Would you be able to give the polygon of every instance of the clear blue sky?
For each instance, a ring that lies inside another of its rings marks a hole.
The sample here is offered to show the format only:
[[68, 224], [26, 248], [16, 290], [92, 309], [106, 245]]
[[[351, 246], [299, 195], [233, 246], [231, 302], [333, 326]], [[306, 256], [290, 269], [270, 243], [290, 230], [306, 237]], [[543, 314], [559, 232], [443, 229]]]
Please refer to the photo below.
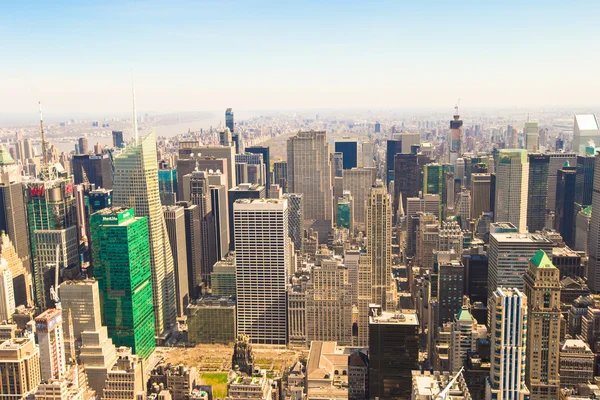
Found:
[[130, 110], [130, 69], [134, 70], [138, 108], [143, 111], [219, 110], [229, 106], [239, 109], [449, 107], [460, 97], [464, 107], [523, 106], [586, 106], [600, 104], [600, 1], [498, 1], [491, 4], [485, 1], [360, 1], [259, 1], [131, 2], [3, 2], [0, 6], [0, 113], [27, 113], [35, 109], [38, 98], [44, 102], [46, 113], [89, 112], [121, 112]]

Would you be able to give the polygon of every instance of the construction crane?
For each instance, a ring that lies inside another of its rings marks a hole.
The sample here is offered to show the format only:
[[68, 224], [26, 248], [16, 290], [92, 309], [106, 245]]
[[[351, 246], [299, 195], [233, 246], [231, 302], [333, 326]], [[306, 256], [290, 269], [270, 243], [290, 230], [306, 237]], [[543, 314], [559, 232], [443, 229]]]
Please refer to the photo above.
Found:
[[448, 400], [449, 391], [451, 390], [458, 378], [463, 372], [465, 367], [461, 367], [461, 368], [458, 372], [450, 381], [446, 387], [439, 393], [435, 399], [436, 400]]

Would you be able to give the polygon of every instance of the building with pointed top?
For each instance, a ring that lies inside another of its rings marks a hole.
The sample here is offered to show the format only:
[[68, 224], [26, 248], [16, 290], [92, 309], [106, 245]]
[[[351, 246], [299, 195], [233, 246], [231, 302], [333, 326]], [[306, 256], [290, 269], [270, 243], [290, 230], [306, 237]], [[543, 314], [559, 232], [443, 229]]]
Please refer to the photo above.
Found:
[[543, 250], [539, 250], [529, 261], [529, 267], [524, 276], [525, 286], [525, 293], [528, 301], [527, 360], [526, 382], [531, 394], [531, 399], [548, 400], [555, 400], [558, 396], [560, 384], [560, 378], [559, 373], [561, 328], [560, 271], [553, 264], [549, 257]]
[[175, 274], [174, 263], [159, 195], [157, 154], [156, 147], [156, 134], [152, 132], [146, 136], [141, 138], [135, 143], [125, 148], [122, 153], [114, 158], [113, 205], [122, 207], [134, 208], [137, 217], [147, 217], [148, 229], [148, 236], [150, 247], [152, 282], [152, 297], [154, 302], [155, 324], [155, 334], [164, 337], [176, 326], [176, 318], [177, 312], [176, 303]]
[[471, 305], [468, 297], [464, 295], [462, 307], [456, 315], [453, 323], [451, 332], [449, 360], [451, 372], [457, 373], [465, 364], [469, 352], [477, 351], [477, 339], [486, 339], [487, 335], [487, 331], [485, 325], [479, 325], [477, 320], [473, 316], [470, 311]]

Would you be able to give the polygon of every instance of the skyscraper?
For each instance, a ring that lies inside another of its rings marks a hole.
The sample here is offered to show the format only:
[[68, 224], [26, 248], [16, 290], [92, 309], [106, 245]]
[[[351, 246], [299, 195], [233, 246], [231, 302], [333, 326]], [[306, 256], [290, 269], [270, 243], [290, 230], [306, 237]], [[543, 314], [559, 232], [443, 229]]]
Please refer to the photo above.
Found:
[[572, 144], [573, 151], [580, 155], [584, 155], [586, 152], [586, 148], [592, 141], [593, 147], [600, 146], [600, 126], [595, 115], [593, 114], [574, 115], [573, 142], [573, 146]]
[[229, 217], [227, 199], [227, 191], [225, 185], [211, 185], [209, 186], [211, 194], [211, 210], [214, 227], [216, 242], [216, 261], [220, 260], [226, 256], [229, 250], [229, 242], [230, 238], [229, 229]]
[[377, 180], [371, 189], [367, 202], [366, 217], [367, 255], [370, 258], [372, 273], [371, 283], [372, 287], [372, 303], [379, 304], [385, 311], [389, 308], [387, 303], [388, 295], [391, 285], [391, 276], [392, 272], [391, 267], [392, 262], [391, 257], [392, 222], [391, 203], [391, 199], [384, 184], [381, 180]]
[[23, 262], [19, 257], [6, 233], [2, 233], [0, 236], [0, 257], [6, 261], [12, 276], [12, 283], [14, 294], [15, 306], [23, 305], [28, 306], [33, 304], [33, 294], [32, 277], [30, 272], [25, 266]]
[[19, 257], [25, 265], [29, 273], [31, 273], [31, 267], [29, 237], [27, 230], [27, 217], [23, 192], [23, 188], [18, 170], [18, 166], [10, 155], [3, 146], [0, 146], [0, 230], [6, 232], [14, 246]]
[[329, 147], [326, 141], [326, 135], [324, 131], [319, 132], [312, 131], [308, 132], [300, 132], [287, 140], [288, 186], [288, 193], [302, 193], [304, 201], [304, 216], [305, 220], [315, 221], [315, 227], [321, 237], [325, 237], [332, 228], [333, 213], [332, 192], [332, 185], [330, 172]]
[[527, 350], [527, 365], [526, 382], [531, 394], [531, 399], [553, 400], [558, 398], [560, 381], [559, 374], [559, 365], [561, 330], [561, 304], [560, 293], [561, 289], [560, 278], [560, 271], [556, 268], [543, 250], [539, 250], [529, 261], [529, 267], [524, 276], [525, 286], [525, 293], [528, 305]]
[[349, 191], [354, 201], [354, 225], [356, 229], [363, 231], [366, 229], [365, 222], [365, 208], [370, 191], [377, 177], [377, 168], [351, 168], [343, 171], [343, 191]]
[[475, 219], [479, 218], [483, 212], [489, 212], [491, 209], [490, 199], [491, 195], [491, 177], [489, 173], [475, 173], [471, 175], [471, 193], [472, 197], [471, 206], [471, 217]]
[[13, 277], [7, 261], [3, 257], [0, 261], [0, 321], [8, 321], [12, 319], [12, 315], [15, 309], [15, 298], [13, 286]]
[[506, 222], [512, 222], [519, 230], [519, 232], [526, 232], [527, 224], [528, 189], [529, 177], [529, 164], [526, 150], [513, 149], [515, 150], [500, 150], [498, 165], [496, 172], [495, 215], [495, 221]]
[[279, 184], [282, 189], [283, 193], [288, 193], [287, 176], [287, 161], [275, 161], [273, 164], [273, 183]]
[[424, 166], [430, 161], [428, 156], [421, 154], [397, 154], [394, 158], [394, 186], [393, 213], [395, 216], [400, 207], [405, 211], [407, 206], [407, 199], [413, 197], [418, 197], [419, 193], [423, 187], [423, 179], [422, 174]]
[[528, 194], [527, 215], [527, 223], [529, 232], [534, 232], [542, 229], [545, 225], [546, 213], [548, 197], [548, 181], [549, 163], [550, 157], [545, 154], [536, 153], [532, 154], [528, 154], [529, 160]]
[[189, 202], [179, 202], [176, 204], [184, 207], [185, 222], [186, 228], [186, 244], [188, 267], [187, 266], [189, 291], [191, 298], [196, 298], [200, 293], [200, 289], [202, 285], [202, 256], [201, 219], [198, 206]]
[[113, 189], [113, 180], [112, 161], [108, 153], [94, 155], [86, 154], [74, 155], [72, 159], [73, 175], [75, 184], [88, 183], [95, 184], [97, 188]]
[[[265, 187], [269, 188], [271, 184], [270, 159], [270, 148], [267, 146], [252, 146], [250, 147], [246, 147], [245, 150], [246, 153], [258, 154], [262, 154], [262, 161], [264, 166], [265, 174], [266, 179], [264, 185]], [[277, 181], [272, 183], [278, 183]]]
[[288, 230], [291, 241], [294, 245], [294, 249], [297, 251], [302, 251], [302, 247], [304, 231], [304, 197], [302, 193], [287, 193], [282, 196], [288, 200]]
[[186, 229], [184, 208], [177, 205], [175, 206], [164, 206], [163, 209], [169, 241], [174, 260], [175, 274], [176, 299], [178, 316], [183, 316], [185, 313], [185, 309], [191, 300], [189, 290], [188, 277], [187, 247]]
[[339, 152], [343, 154], [343, 169], [350, 169], [358, 167], [358, 142], [349, 138], [344, 138], [343, 140], [335, 142], [335, 152]]
[[78, 139], [79, 154], [87, 154], [89, 150], [88, 143], [88, 141], [86, 137], [82, 137]]
[[456, 160], [462, 155], [462, 149], [463, 121], [459, 119], [460, 117], [458, 113], [458, 104], [455, 108], [455, 113], [452, 121], [450, 121], [449, 148], [449, 156], [448, 161], [450, 164], [454, 164]]
[[539, 146], [539, 126], [537, 122], [529, 122], [529, 121], [525, 123], [523, 132], [525, 136], [527, 153], [534, 153], [538, 152]]
[[152, 132], [126, 148], [114, 160], [114, 187], [113, 202], [115, 206], [134, 207], [137, 216], [147, 216], [151, 261], [152, 282], [155, 319], [154, 317], [155, 329], [157, 335], [167, 334], [169, 330], [175, 326], [177, 313], [175, 295], [175, 275], [173, 258], [169, 244], [159, 193], [158, 182], [158, 169], [155, 132]]
[[260, 185], [244, 183], [229, 190], [228, 193], [229, 231], [230, 236], [229, 245], [230, 250], [234, 250], [235, 246], [234, 217], [234, 203], [239, 199], [253, 199], [266, 198], [266, 188]]
[[529, 400], [529, 391], [525, 383], [526, 360], [527, 316], [527, 297], [518, 289], [496, 288], [489, 300], [490, 310], [490, 320], [492, 353], [491, 358], [490, 376], [486, 383], [486, 400]]
[[50, 308], [35, 318], [36, 328], [36, 332], [38, 336], [41, 370], [41, 379], [45, 380], [62, 378], [66, 371], [66, 363], [64, 345], [64, 339], [62, 325], [62, 313], [60, 309]]
[[565, 162], [569, 162], [569, 165], [576, 165], [577, 161], [576, 153], [571, 153], [556, 152], [547, 154], [549, 158], [548, 175], [548, 186], [547, 209], [554, 212], [556, 203], [557, 174], [558, 170], [564, 166]]
[[[94, 332], [101, 328], [102, 324], [102, 316], [98, 281], [93, 279], [88, 279], [84, 280], [66, 281], [58, 286], [58, 294], [61, 301], [62, 310], [65, 314], [70, 313], [74, 340], [78, 341], [81, 337], [82, 332], [86, 331], [90, 332]], [[63, 331], [66, 331], [70, 322], [67, 317], [63, 321]], [[67, 353], [71, 349], [66, 349]]]
[[200, 214], [201, 244], [202, 270], [201, 274], [203, 283], [210, 285], [210, 275], [213, 266], [217, 259], [216, 237], [214, 218], [212, 211], [211, 191], [208, 179], [208, 171], [196, 171], [184, 176], [184, 199], [190, 201], [197, 206]]
[[488, 284], [488, 297], [492, 297], [497, 288], [501, 286], [515, 288], [522, 290], [524, 285], [522, 277], [528, 267], [528, 261], [537, 251], [541, 249], [551, 254], [554, 243], [547, 238], [539, 234], [519, 233], [513, 225], [504, 223], [494, 223], [490, 225], [490, 235], [488, 255], [489, 259]]
[[155, 326], [152, 296], [153, 296], [148, 217], [134, 217], [134, 209], [113, 207], [102, 210], [91, 216], [93, 248], [93, 259], [100, 290], [103, 294], [103, 322], [108, 327], [109, 335], [117, 346], [130, 346], [134, 353], [143, 358], [147, 358], [155, 349]]
[[[588, 254], [589, 258], [588, 267], [588, 284], [591, 290], [595, 293], [600, 292], [600, 173], [595, 173], [594, 177], [590, 226], [588, 236]], [[600, 155], [596, 155], [596, 159], [595, 170], [600, 171]]]
[[555, 228], [561, 235], [563, 239], [568, 246], [573, 247], [574, 245], [575, 223], [574, 225], [575, 207], [576, 167], [570, 166], [567, 161], [564, 167], [557, 172], [556, 206], [555, 209]]
[[124, 144], [123, 136], [123, 132], [121, 131], [112, 131], [113, 145], [116, 148], [122, 148]]
[[158, 171], [159, 193], [162, 205], [174, 205], [177, 200], [178, 185], [177, 176], [177, 169], [159, 169]]
[[28, 399], [35, 391], [41, 381], [40, 366], [40, 357], [39, 350], [32, 337], [23, 337], [19, 338], [12, 338], [0, 344], [0, 371], [3, 383], [0, 387], [0, 395], [6, 399], [23, 400]]
[[234, 113], [232, 109], [233, 108], [227, 108], [225, 114], [225, 123], [227, 128], [233, 133], [234, 131]]
[[286, 199], [240, 199], [234, 203], [234, 213], [236, 265], [237, 317], [237, 333], [248, 335], [252, 343], [263, 344], [284, 345], [288, 342], [287, 324], [286, 288], [291, 259], [290, 250], [290, 239], [288, 233], [288, 207]]

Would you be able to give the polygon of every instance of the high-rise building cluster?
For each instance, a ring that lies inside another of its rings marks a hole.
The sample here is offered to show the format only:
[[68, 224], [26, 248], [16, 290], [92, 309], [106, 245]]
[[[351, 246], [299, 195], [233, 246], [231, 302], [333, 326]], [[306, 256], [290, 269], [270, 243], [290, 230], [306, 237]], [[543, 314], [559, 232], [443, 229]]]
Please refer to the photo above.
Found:
[[[133, 135], [112, 130], [112, 146], [89, 146], [90, 134], [78, 139], [73, 154], [61, 153], [47, 140], [41, 120], [42, 151], [27, 137], [0, 147], [0, 396], [7, 398], [172, 400], [229, 399], [414, 399], [559, 400], [600, 398], [600, 179], [599, 126], [594, 115], [575, 115], [571, 142], [544, 121], [463, 123], [457, 106], [451, 120], [389, 120], [380, 115], [371, 123], [304, 118], [299, 122], [275, 128], [275, 116], [259, 127], [251, 121], [235, 120], [232, 108], [225, 111], [225, 127], [164, 138], [152, 132], [140, 134], [134, 112]], [[227, 358], [225, 362], [193, 364], [208, 354]]]

